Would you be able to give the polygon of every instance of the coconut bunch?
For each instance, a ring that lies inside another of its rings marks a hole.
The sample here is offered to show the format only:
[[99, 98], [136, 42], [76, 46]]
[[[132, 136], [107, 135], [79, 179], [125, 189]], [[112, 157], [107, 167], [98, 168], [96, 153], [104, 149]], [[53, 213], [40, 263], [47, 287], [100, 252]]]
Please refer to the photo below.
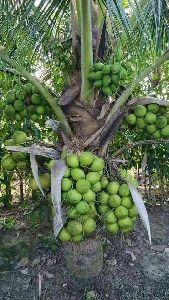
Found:
[[104, 160], [90, 152], [83, 152], [78, 155], [76, 154], [68, 154], [66, 158], [66, 162], [68, 167], [66, 172], [62, 181], [62, 200], [63, 204], [67, 207], [67, 213], [68, 221], [60, 233], [58, 238], [62, 241], [67, 241], [71, 240], [75, 242], [80, 241], [86, 236], [93, 233], [96, 229], [97, 224], [96, 223], [97, 214], [96, 205], [97, 196], [102, 190], [107, 182], [107, 178], [103, 177], [103, 172], [105, 165]]
[[[27, 155], [26, 153], [18, 152], [12, 152], [9, 154], [7, 154], [2, 158], [1, 165], [4, 171], [12, 171], [16, 169], [19, 170], [23, 170], [26, 168], [27, 164]], [[5, 146], [24, 145], [27, 141], [28, 139], [26, 134], [22, 131], [15, 131], [15, 132], [11, 138], [11, 139], [5, 141], [4, 146]]]
[[25, 119], [30, 119], [35, 122], [39, 122], [45, 115], [49, 115], [51, 111], [46, 100], [40, 95], [38, 90], [30, 83], [26, 83], [26, 84], [17, 86], [12, 90], [8, 91], [5, 97], [4, 112], [6, 119], [11, 120], [16, 120], [17, 122], [21, 122]]
[[152, 139], [156, 139], [165, 138], [169, 137], [169, 111], [167, 107], [165, 106], [161, 106], [155, 103], [154, 104], [152, 103], [153, 104], [143, 105], [138, 105], [134, 107], [132, 112], [126, 116], [126, 121], [137, 133], [141, 133], [146, 132]]
[[123, 52], [119, 47], [115, 52], [114, 61], [113, 63], [107, 64], [100, 62], [95, 63], [92, 68], [91, 71], [88, 76], [88, 79], [93, 82], [95, 88], [101, 89], [104, 95], [108, 96], [112, 96], [117, 90], [119, 85], [124, 82], [124, 81], [127, 77], [127, 67], [122, 64]]
[[68, 241], [79, 242], [84, 238], [95, 232], [99, 221], [103, 222], [106, 226], [107, 231], [112, 234], [116, 234], [120, 231], [126, 233], [130, 232], [133, 228], [138, 214], [137, 210], [134, 204], [127, 184], [116, 182], [118, 181], [109, 181], [106, 175], [104, 175], [105, 161], [101, 158], [90, 152], [85, 151], [79, 154], [69, 153], [66, 158], [67, 168], [63, 179], [62, 180], [62, 204], [66, 207], [67, 215], [67, 221], [59, 234], [59, 239], [64, 242]]
[[106, 190], [101, 192], [98, 197], [99, 202], [98, 211], [100, 215], [106, 226], [106, 229], [109, 233], [114, 234], [121, 232], [126, 234], [133, 230], [135, 222], [138, 216], [138, 212], [136, 207], [131, 196], [130, 191], [126, 183], [121, 183], [117, 181], [110, 181], [106, 187]]

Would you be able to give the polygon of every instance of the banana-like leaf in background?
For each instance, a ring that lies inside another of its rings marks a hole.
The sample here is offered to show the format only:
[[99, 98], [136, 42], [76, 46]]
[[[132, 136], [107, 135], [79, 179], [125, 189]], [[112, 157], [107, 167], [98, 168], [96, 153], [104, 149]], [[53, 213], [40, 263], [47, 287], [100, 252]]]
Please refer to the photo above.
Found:
[[136, 206], [140, 217], [148, 234], [150, 244], [151, 246], [151, 234], [149, 220], [148, 214], [144, 203], [141, 196], [138, 191], [137, 189], [132, 183], [128, 182], [127, 181], [132, 197], [134, 202]]
[[30, 160], [32, 172], [34, 177], [41, 192], [43, 196], [45, 196], [42, 186], [40, 182], [38, 170], [38, 166], [35, 155], [31, 153], [30, 154]]
[[51, 195], [54, 209], [53, 224], [54, 234], [56, 238], [63, 226], [63, 222], [61, 204], [61, 182], [66, 170], [66, 164], [64, 160], [61, 159], [57, 161], [56, 162], [52, 167], [51, 170]]

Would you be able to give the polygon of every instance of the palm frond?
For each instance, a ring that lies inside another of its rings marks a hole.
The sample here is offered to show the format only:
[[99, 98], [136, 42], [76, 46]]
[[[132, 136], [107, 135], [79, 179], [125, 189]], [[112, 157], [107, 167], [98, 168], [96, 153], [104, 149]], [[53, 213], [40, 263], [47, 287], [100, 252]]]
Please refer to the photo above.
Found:
[[112, 30], [115, 37], [119, 39], [119, 32], [121, 37], [124, 41], [124, 37], [126, 37], [128, 42], [138, 53], [148, 51], [152, 51], [156, 54], [163, 51], [167, 49], [167, 45], [169, 41], [169, 5], [167, 0], [151, 0], [147, 1], [139, 0], [129, 0], [129, 6], [123, 9], [122, 0], [102, 0], [107, 8], [112, 25]]
[[[41, 0], [37, 6], [36, 4], [36, 0], [18, 0], [13, 1], [3, 0], [0, 3], [0, 44], [5, 46], [8, 50], [11, 57], [15, 56], [19, 59], [25, 59], [25, 55], [30, 57], [26, 60], [29, 61], [36, 56], [34, 55], [43, 51], [48, 57], [48, 52], [50, 52], [59, 41], [60, 36], [63, 38], [64, 29], [60, 28], [62, 30], [57, 30], [60, 23], [61, 18], [69, 15], [69, 8], [70, 0], [53, 0], [49, 1], [45, 0]], [[70, 30], [68, 31], [65, 30], [65, 33], [68, 37]], [[58, 34], [59, 31], [62, 34]], [[44, 50], [48, 48], [48, 51]], [[62, 25], [63, 28], [63, 22]]]

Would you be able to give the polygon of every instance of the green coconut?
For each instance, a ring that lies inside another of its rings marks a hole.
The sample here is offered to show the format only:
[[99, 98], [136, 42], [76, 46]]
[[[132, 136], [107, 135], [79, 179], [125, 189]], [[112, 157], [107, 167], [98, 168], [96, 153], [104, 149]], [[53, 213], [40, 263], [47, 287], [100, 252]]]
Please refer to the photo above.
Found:
[[109, 194], [108, 194], [104, 191], [103, 191], [99, 194], [98, 199], [100, 204], [103, 205], [108, 205], [109, 198]]
[[71, 189], [73, 190], [69, 190], [67, 193], [67, 198], [70, 203], [75, 205], [76, 204], [81, 201], [82, 197], [82, 195], [75, 189]]
[[40, 182], [41, 184], [43, 189], [48, 190], [50, 188], [51, 184], [51, 175], [48, 173], [44, 173], [39, 176]]
[[16, 111], [21, 111], [25, 108], [24, 103], [22, 100], [16, 100], [14, 103], [14, 107]]
[[106, 228], [109, 233], [113, 234], [117, 234], [119, 231], [119, 226], [117, 222], [112, 224], [107, 224]]
[[115, 209], [115, 213], [116, 217], [120, 219], [121, 218], [127, 217], [129, 214], [129, 210], [125, 207], [121, 205], [119, 206]]
[[38, 122], [39, 120], [39, 116], [37, 114], [34, 114], [30, 115], [31, 120], [34, 122]]
[[156, 114], [153, 113], [148, 111], [145, 116], [145, 122], [148, 124], [152, 124], [156, 123]]
[[10, 140], [6, 140], [4, 143], [4, 146], [12, 146], [16, 144], [14, 142], [13, 139], [8, 139]]
[[15, 169], [16, 165], [15, 161], [13, 160], [12, 155], [8, 154], [4, 156], [1, 161], [1, 165], [4, 170], [9, 171], [13, 171]]
[[4, 113], [8, 116], [12, 118], [15, 114], [15, 110], [13, 106], [11, 105], [6, 105], [4, 109]]
[[72, 186], [72, 181], [68, 178], [63, 178], [62, 181], [61, 185], [62, 191], [66, 192], [70, 190]]
[[71, 169], [67, 167], [66, 172], [65, 170], [64, 177], [67, 178], [65, 177], [70, 177], [71, 171]]
[[25, 170], [26, 169], [26, 165], [27, 165], [26, 161], [18, 161], [16, 166], [18, 170]]
[[165, 126], [165, 127], [161, 129], [161, 136], [164, 137], [169, 137], [169, 125]]
[[121, 205], [129, 209], [130, 208], [131, 208], [133, 204], [133, 200], [131, 196], [125, 196], [121, 198]]
[[37, 94], [33, 94], [31, 98], [31, 102], [35, 105], [39, 105], [41, 101], [40, 96]]
[[113, 91], [112, 91], [111, 87], [106, 86], [108, 87], [103, 86], [102, 88], [102, 92], [107, 96], [112, 96], [113, 95]]
[[146, 124], [144, 120], [144, 118], [137, 118], [136, 122], [136, 126], [141, 129], [145, 128]]
[[88, 218], [85, 222], [84, 220], [83, 226], [83, 230], [84, 234], [88, 234], [86, 235], [93, 233], [96, 229], [96, 225], [97, 227], [96, 221], [92, 218]]
[[24, 91], [25, 89], [26, 94], [31, 94], [32, 92], [33, 85], [30, 83], [25, 83], [27, 84], [23, 85]]
[[110, 209], [108, 205], [99, 205], [97, 208], [98, 211], [100, 215], [104, 214]]
[[87, 192], [83, 194], [83, 200], [87, 202], [88, 203], [94, 202], [96, 198], [96, 194], [91, 190], [88, 190]]
[[22, 116], [18, 113], [16, 113], [15, 116], [15, 120], [19, 122], [23, 121], [22, 120]]
[[100, 180], [100, 174], [97, 172], [89, 172], [86, 176], [86, 178], [92, 185], [96, 183]]
[[81, 179], [76, 182], [76, 187], [77, 191], [78, 191], [83, 194], [84, 193], [88, 192], [88, 189], [89, 191], [91, 187], [91, 183], [87, 180], [85, 179]]
[[128, 211], [129, 218], [130, 217], [137, 217], [138, 215], [138, 211], [136, 206], [135, 205], [134, 203], [133, 205]]
[[134, 113], [136, 117], [141, 118], [145, 116], [147, 111], [146, 107], [143, 105], [137, 105], [134, 109]]
[[72, 221], [69, 221], [66, 228], [67, 228], [68, 233], [74, 236], [75, 236], [82, 233], [83, 230], [82, 225], [81, 223], [75, 220], [70, 220]]
[[83, 235], [81, 234], [79, 234], [72, 237], [72, 242], [76, 242], [74, 243], [82, 241], [83, 237]]
[[79, 201], [76, 205], [76, 209], [77, 213], [81, 215], [85, 214], [89, 212], [89, 204], [87, 202], [83, 201]]
[[108, 75], [104, 75], [102, 80], [103, 86], [107, 87], [108, 86], [110, 85], [111, 81], [111, 77]]
[[24, 100], [24, 99], [26, 95], [24, 90], [19, 90], [17, 91], [16, 92], [16, 99], [21, 100], [21, 101]]
[[110, 195], [109, 197], [109, 201], [108, 202], [110, 207], [114, 208], [118, 207], [121, 203], [121, 197], [119, 195], [113, 194], [115, 195]]
[[126, 116], [126, 121], [129, 125], [133, 125], [136, 124], [136, 120], [137, 120], [136, 116], [134, 114], [130, 114]]
[[15, 144], [17, 145], [18, 144], [22, 144], [28, 141], [26, 140], [28, 139], [26, 134], [24, 133], [26, 132], [20, 131], [16, 131], [13, 135], [13, 139]]
[[78, 168], [79, 166], [79, 160], [77, 155], [75, 154], [68, 154], [66, 158], [66, 162], [69, 167], [74, 168]]
[[115, 181], [111, 181], [113, 182], [109, 182], [106, 188], [106, 189], [109, 195], [110, 194], [118, 194], [119, 189], [120, 185], [119, 182]]
[[88, 151], [84, 152], [81, 152], [79, 158], [79, 162], [82, 167], [90, 166], [92, 163], [94, 159], [94, 155], [90, 152], [86, 152]]
[[155, 132], [157, 129], [155, 125], [156, 124], [151, 124], [146, 126], [147, 132], [151, 134]]
[[105, 214], [104, 219], [106, 223], [111, 224], [118, 222], [117, 221], [117, 217], [115, 215], [114, 211], [107, 211]]
[[95, 157], [90, 167], [91, 171], [97, 172], [103, 170], [105, 166], [105, 163], [103, 159], [98, 157]]
[[121, 64], [118, 62], [114, 62], [116, 63], [112, 64], [111, 69], [113, 74], [116, 74], [120, 72], [121, 68]]
[[112, 66], [109, 64], [108, 64], [104, 66], [102, 70], [102, 74], [105, 75], [110, 75], [111, 74]]
[[92, 184], [92, 188], [91, 188], [93, 192], [97, 193], [101, 191], [102, 189], [102, 187], [101, 182], [99, 182], [95, 183], [93, 186]]
[[153, 104], [149, 104], [147, 107], [148, 111], [149, 111], [156, 114], [159, 110], [159, 105], [155, 103], [151, 103]]
[[78, 181], [76, 180], [84, 179], [85, 178], [85, 174], [83, 170], [79, 168], [74, 168], [72, 169], [71, 170], [71, 176], [74, 180]]
[[130, 195], [130, 191], [128, 185], [124, 183], [125, 184], [120, 185], [119, 190], [119, 195], [123, 197], [129, 196]]
[[103, 176], [100, 181], [102, 186], [102, 188], [106, 188], [108, 184], [108, 178], [105, 176]]
[[152, 133], [152, 137], [155, 139], [160, 139], [161, 137], [161, 131], [160, 130], [156, 130], [156, 131]]
[[159, 130], [160, 129], [164, 128], [167, 124], [167, 119], [166, 118], [162, 116], [158, 116], [156, 120], [156, 126]]
[[38, 105], [36, 108], [36, 113], [39, 115], [45, 115], [46, 114], [46, 110], [44, 106], [42, 105]]
[[13, 152], [12, 154], [12, 158], [16, 161], [24, 161], [26, 159], [27, 155], [26, 153], [18, 152]]
[[67, 242], [71, 240], [72, 236], [71, 235], [67, 230], [66, 228], [62, 228], [58, 236], [59, 240], [63, 242]]
[[126, 217], [118, 220], [118, 225], [122, 228], [127, 228], [133, 225], [132, 221], [130, 217]]
[[103, 67], [104, 69], [104, 64], [100, 62], [98, 62], [93, 65], [93, 66], [96, 71], [102, 71]]
[[6, 95], [6, 99], [7, 103], [12, 104], [15, 100], [16, 99], [15, 92], [13, 90], [9, 90], [11, 91], [8, 91]]

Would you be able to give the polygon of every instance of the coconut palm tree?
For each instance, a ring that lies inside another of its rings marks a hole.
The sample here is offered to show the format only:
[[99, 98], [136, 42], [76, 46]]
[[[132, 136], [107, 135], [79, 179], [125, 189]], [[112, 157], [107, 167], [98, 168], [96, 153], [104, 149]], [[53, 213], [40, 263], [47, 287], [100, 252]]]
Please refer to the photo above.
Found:
[[[15, 69], [36, 86], [46, 98], [53, 109], [57, 119], [60, 121], [61, 128], [69, 138], [76, 137], [80, 142], [81, 148], [89, 146], [97, 147], [106, 145], [111, 138], [115, 131], [111, 128], [118, 127], [119, 110], [127, 101], [132, 92], [144, 78], [156, 68], [169, 59], [169, 52], [167, 51], [168, 33], [168, 15], [169, 9], [167, 1], [142, 0], [120, 1], [110, 0], [104, 1], [100, 0], [96, 1], [87, 0], [37, 1], [7, 1], [3, 0], [0, 4], [0, 40], [1, 44], [0, 57], [3, 62]], [[129, 87], [123, 86], [124, 91], [113, 104], [105, 109], [106, 98], [100, 93], [93, 90], [93, 84], [89, 81], [88, 76], [91, 68], [96, 61], [104, 60], [111, 60], [117, 47], [122, 47], [125, 57], [133, 56], [136, 62], [136, 70], [135, 77]], [[59, 42], [65, 43], [70, 47], [70, 39], [72, 46], [72, 68], [70, 73], [65, 75], [65, 88], [58, 103], [41, 84], [38, 80], [29, 73], [26, 68], [30, 71], [30, 63], [34, 58], [34, 62], [39, 57], [50, 60], [54, 53], [55, 45]], [[143, 59], [145, 60], [144, 66], [145, 70], [137, 69]], [[67, 29], [65, 35], [65, 29], [63, 25], [63, 17], [67, 22]], [[104, 117], [98, 117], [104, 109]]]
[[[131, 100], [132, 95], [141, 83], [147, 76], [155, 71], [169, 59], [168, 40], [168, 22], [169, 8], [166, 0], [88, 0], [41, 0], [11, 1], [1, 0], [0, 5], [0, 60], [4, 70], [17, 73], [33, 84], [47, 101], [52, 108], [56, 118], [59, 122], [60, 134], [62, 144], [75, 151], [89, 148], [101, 155], [106, 155], [109, 144], [130, 108], [138, 103], [138, 99]], [[59, 97], [55, 97], [33, 74], [35, 73], [34, 66], [39, 62], [43, 65], [45, 61], [49, 68], [57, 62], [58, 48], [60, 52], [68, 51], [71, 57], [63, 71], [65, 82], [65, 86]], [[123, 73], [119, 78], [116, 88], [109, 92], [97, 88], [91, 80], [91, 73], [97, 71], [95, 63], [100, 62], [99, 67], [107, 63], [109, 68], [117, 61]], [[152, 102], [159, 103], [157, 99], [139, 99], [140, 104], [147, 104]], [[148, 222], [146, 211], [142, 209], [142, 216], [148, 229]], [[161, 105], [168, 105], [162, 101]], [[122, 153], [119, 149], [116, 154]], [[131, 61], [133, 70], [131, 71]]]

